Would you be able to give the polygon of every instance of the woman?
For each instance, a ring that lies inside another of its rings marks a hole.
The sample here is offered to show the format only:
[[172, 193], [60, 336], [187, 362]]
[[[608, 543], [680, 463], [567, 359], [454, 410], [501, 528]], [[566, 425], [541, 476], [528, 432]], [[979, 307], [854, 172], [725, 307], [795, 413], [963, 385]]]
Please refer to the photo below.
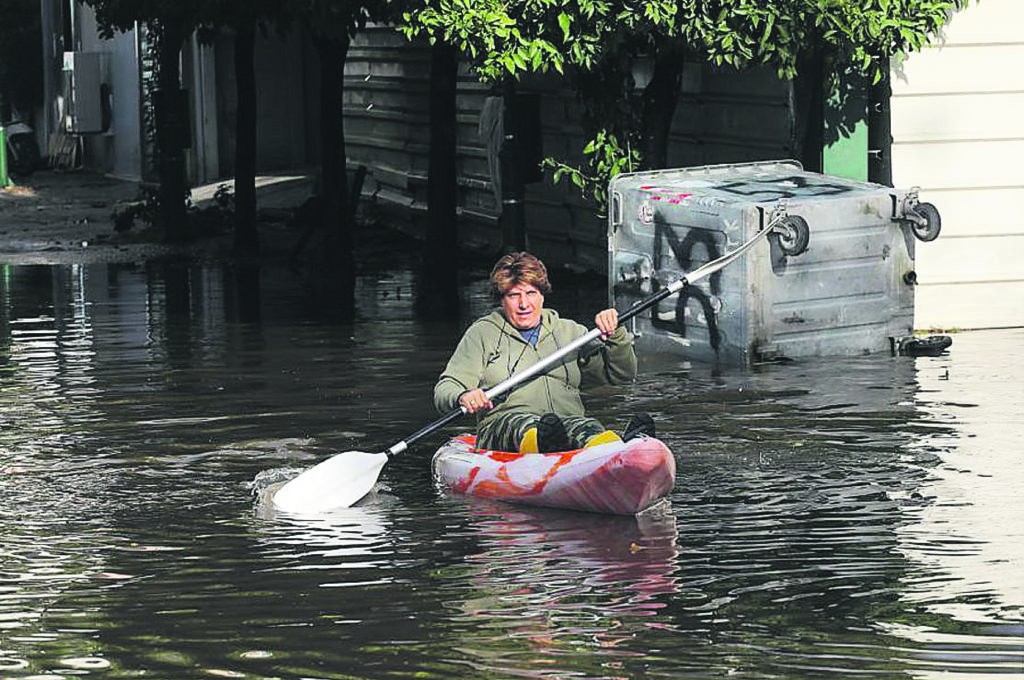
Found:
[[618, 311], [609, 308], [596, 314], [595, 323], [601, 332], [601, 346], [596, 353], [583, 351], [576, 361], [570, 358], [512, 390], [497, 406], [487, 399], [484, 390], [523, 370], [588, 332], [587, 328], [544, 307], [544, 298], [551, 290], [545, 266], [535, 256], [522, 252], [507, 255], [498, 261], [491, 273], [491, 293], [500, 307], [474, 322], [466, 331], [433, 390], [435, 405], [443, 414], [461, 406], [466, 412], [478, 414], [478, 447], [491, 450], [532, 452], [568, 450], [620, 439], [596, 420], [585, 416], [579, 388], [585, 384], [619, 384], [635, 380], [637, 364], [630, 333], [618, 326]]

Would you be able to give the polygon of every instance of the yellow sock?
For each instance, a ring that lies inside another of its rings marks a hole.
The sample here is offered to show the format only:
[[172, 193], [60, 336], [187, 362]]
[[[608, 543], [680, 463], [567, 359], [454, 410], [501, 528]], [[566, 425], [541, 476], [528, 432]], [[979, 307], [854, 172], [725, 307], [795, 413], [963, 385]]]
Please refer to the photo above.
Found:
[[519, 449], [519, 453], [536, 453], [539, 451], [538, 442], [538, 431], [536, 427], [532, 427], [525, 433], [521, 441]]
[[591, 447], [614, 442], [620, 442], [622, 441], [619, 435], [610, 430], [606, 430], [590, 438], [587, 442], [584, 448], [589, 448]]

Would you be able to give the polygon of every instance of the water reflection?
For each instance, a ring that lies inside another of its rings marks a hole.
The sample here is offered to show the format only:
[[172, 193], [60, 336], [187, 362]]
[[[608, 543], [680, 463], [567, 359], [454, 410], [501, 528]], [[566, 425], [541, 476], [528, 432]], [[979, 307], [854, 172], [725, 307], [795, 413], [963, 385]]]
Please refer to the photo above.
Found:
[[615, 517], [525, 508], [470, 501], [465, 506], [472, 519], [463, 530], [473, 535], [479, 547], [459, 569], [469, 588], [468, 596], [445, 605], [456, 610], [454, 620], [475, 629], [463, 642], [462, 649], [482, 669], [489, 666], [496, 674], [504, 668], [517, 667], [526, 675], [556, 675], [572, 671], [559, 660], [565, 652], [583, 646], [609, 656], [638, 654], [621, 647], [641, 633], [644, 627], [660, 625], [655, 617], [679, 590], [673, 576], [676, 554], [676, 521], [668, 502], [655, 507], [639, 517]]
[[920, 489], [921, 503], [907, 510], [910, 521], [898, 528], [899, 548], [915, 565], [904, 578], [902, 598], [921, 614], [894, 628], [901, 635], [932, 648], [950, 650], [930, 665], [954, 663], [962, 670], [972, 662], [952, 650], [971, 647], [973, 636], [963, 634], [962, 623], [969, 622], [997, 648], [1004, 648], [1003, 667], [1009, 671], [1024, 671], [1024, 652], [1020, 641], [1024, 631], [1024, 506], [1019, 495], [1024, 482], [1024, 467], [1015, 452], [1024, 420], [1019, 404], [1024, 403], [1024, 388], [1016, 372], [1004, 370], [1024, 360], [1024, 331], [966, 333], [957, 338], [959, 352], [955, 358], [918, 359], [916, 404], [924, 419], [946, 425], [911, 441], [910, 449], [932, 451], [940, 460]]
[[[358, 281], [360, 317], [342, 323], [289, 271], [167, 262], [158, 264], [3, 268], [0, 278], [0, 587], [0, 676], [192, 677], [602, 677], [685, 676], [810, 677], [1024, 674], [1021, 467], [1015, 444], [1022, 434], [1023, 331], [960, 334], [945, 358], [859, 357], [724, 371], [647, 356], [640, 382], [590, 394], [590, 409], [608, 424], [621, 426], [635, 410], [651, 412], [678, 459], [678, 481], [665, 515], [642, 521], [483, 503], [437, 493], [429, 474], [430, 448], [470, 423], [459, 423], [387, 465], [379, 492], [363, 506], [316, 518], [266, 516], [250, 494], [253, 480], [270, 472], [286, 477], [341, 449], [380, 450], [434, 420], [429, 390], [461, 331], [458, 324], [414, 316], [412, 268], [370, 271]], [[583, 319], [601, 302], [593, 290], [562, 286], [558, 308]], [[484, 306], [484, 287], [475, 281], [462, 292], [467, 320]]]
[[268, 572], [282, 569], [288, 571], [321, 570], [337, 570], [343, 566], [343, 575], [318, 584], [320, 588], [359, 587], [382, 582], [375, 576], [395, 555], [392, 524], [387, 515], [387, 502], [382, 494], [373, 494], [364, 506], [337, 509], [327, 514], [304, 516], [276, 512], [270, 500], [275, 489], [271, 486], [260, 490], [263, 497], [257, 505], [257, 515], [266, 522], [257, 525], [262, 534], [260, 550], [268, 560], [274, 562], [281, 561], [285, 566], [268, 568]]

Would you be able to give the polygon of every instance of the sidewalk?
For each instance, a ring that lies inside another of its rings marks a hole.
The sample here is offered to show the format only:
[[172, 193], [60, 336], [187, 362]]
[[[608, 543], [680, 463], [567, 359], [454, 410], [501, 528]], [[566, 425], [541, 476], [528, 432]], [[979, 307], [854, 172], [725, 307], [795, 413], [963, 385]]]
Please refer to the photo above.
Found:
[[[16, 186], [0, 189], [0, 262], [12, 264], [49, 264], [138, 261], [191, 250], [196, 247], [171, 247], [158, 242], [147, 225], [139, 221], [127, 232], [115, 232], [112, 217], [116, 204], [136, 201], [139, 196], [139, 184], [85, 171], [57, 172], [46, 170], [17, 181]], [[257, 178], [258, 209], [262, 215], [270, 214], [283, 219], [311, 195], [314, 181], [313, 172], [300, 171], [295, 173], [261, 176]], [[192, 203], [201, 208], [212, 204], [214, 195], [221, 184], [233, 189], [233, 181], [227, 180], [191, 189]], [[230, 242], [230, 233], [216, 240]], [[201, 244], [207, 250], [221, 244]]]

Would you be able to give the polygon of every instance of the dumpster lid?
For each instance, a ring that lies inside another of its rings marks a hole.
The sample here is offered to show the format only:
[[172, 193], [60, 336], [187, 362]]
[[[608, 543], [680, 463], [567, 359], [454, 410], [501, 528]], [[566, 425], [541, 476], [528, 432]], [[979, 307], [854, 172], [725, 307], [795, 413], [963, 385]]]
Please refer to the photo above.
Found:
[[871, 194], [892, 189], [880, 185], [806, 171], [797, 160], [779, 160], [747, 163], [712, 165], [621, 174], [612, 179], [611, 192], [637, 191], [647, 195], [650, 200], [674, 203], [703, 199], [729, 204], [741, 203], [752, 204], [775, 203], [779, 201], [841, 197], [850, 198], [860, 194]]

